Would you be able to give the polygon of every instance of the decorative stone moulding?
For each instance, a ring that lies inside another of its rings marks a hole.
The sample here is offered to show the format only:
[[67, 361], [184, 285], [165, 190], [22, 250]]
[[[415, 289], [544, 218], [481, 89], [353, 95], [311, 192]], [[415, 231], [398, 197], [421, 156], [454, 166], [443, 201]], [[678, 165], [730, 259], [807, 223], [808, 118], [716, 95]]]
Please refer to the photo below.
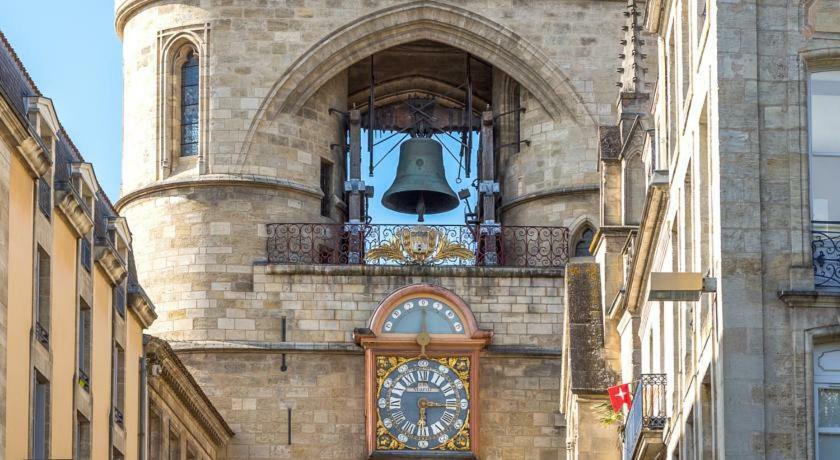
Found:
[[55, 136], [60, 130], [60, 125], [53, 105], [51, 99], [39, 96], [26, 97], [27, 109], [29, 117], [39, 135], [44, 139], [50, 136]]
[[97, 238], [96, 243], [96, 261], [103, 269], [110, 280], [114, 285], [119, 284], [126, 276], [128, 267], [124, 257], [118, 251], [116, 247], [111, 241], [106, 238]]
[[41, 177], [49, 171], [52, 165], [52, 160], [48, 151], [41, 146], [33, 137], [27, 137], [17, 148], [20, 155], [29, 168], [32, 175], [36, 177]]
[[157, 317], [154, 306], [150, 299], [145, 292], [142, 287], [134, 283], [129, 282], [127, 293], [127, 303], [129, 308], [135, 313], [142, 323], [143, 328], [147, 328], [151, 326], [154, 321]]
[[189, 414], [184, 414], [196, 420], [214, 444], [216, 449], [227, 444], [231, 437], [235, 434], [180, 360], [166, 341], [144, 334], [144, 348], [150, 369], [149, 382], [152, 387], [160, 392], [164, 384], [186, 409]]
[[70, 183], [63, 182], [56, 185], [56, 205], [61, 213], [62, 213], [73, 228], [78, 238], [84, 237], [89, 233], [93, 226], [93, 217], [91, 211], [83, 200], [81, 196]]

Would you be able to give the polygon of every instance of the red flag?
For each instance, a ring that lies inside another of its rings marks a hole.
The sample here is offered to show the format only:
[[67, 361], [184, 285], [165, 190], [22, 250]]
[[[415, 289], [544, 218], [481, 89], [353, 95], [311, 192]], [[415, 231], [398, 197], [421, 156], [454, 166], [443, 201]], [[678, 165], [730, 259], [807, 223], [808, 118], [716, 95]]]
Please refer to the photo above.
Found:
[[621, 384], [619, 385], [608, 388], [608, 395], [609, 395], [611, 404], [615, 412], [620, 412], [626, 403], [628, 410], [632, 403], [632, 396], [630, 392], [629, 384]]

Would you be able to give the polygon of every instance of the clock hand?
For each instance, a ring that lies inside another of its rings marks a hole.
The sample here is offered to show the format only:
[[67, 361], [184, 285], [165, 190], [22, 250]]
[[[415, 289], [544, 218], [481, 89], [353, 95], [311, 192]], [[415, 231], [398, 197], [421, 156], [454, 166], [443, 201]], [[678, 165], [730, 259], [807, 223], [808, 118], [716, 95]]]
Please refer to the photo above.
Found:
[[421, 347], [420, 356], [425, 358], [426, 354], [426, 346], [431, 342], [431, 338], [428, 332], [422, 331], [416, 336], [416, 340], [417, 344]]
[[446, 407], [446, 404], [428, 401], [425, 405], [427, 407]]
[[418, 426], [423, 428], [426, 424], [425, 415], [426, 407], [421, 406], [419, 409], [419, 415]]

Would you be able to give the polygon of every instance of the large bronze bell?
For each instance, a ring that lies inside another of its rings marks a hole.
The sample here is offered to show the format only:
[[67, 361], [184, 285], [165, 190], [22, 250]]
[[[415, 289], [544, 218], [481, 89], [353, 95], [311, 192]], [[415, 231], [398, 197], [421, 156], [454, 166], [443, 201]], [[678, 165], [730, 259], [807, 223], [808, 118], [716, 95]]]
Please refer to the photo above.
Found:
[[418, 221], [423, 222], [425, 214], [442, 213], [456, 208], [459, 204], [459, 198], [449, 185], [445, 177], [441, 144], [431, 138], [413, 138], [402, 143], [400, 150], [400, 157], [395, 179], [393, 183], [383, 196], [382, 203], [386, 208], [399, 212], [418, 215]]

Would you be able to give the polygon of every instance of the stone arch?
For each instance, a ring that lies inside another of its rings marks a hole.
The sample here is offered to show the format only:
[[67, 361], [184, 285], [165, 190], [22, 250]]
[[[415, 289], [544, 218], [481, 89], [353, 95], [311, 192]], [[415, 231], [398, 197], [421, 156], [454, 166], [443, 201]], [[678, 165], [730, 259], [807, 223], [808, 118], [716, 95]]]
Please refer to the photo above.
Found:
[[576, 257], [576, 246], [581, 239], [585, 231], [590, 230], [594, 240], [595, 232], [597, 231], [597, 227], [589, 216], [579, 216], [570, 227], [569, 250], [569, 257]]
[[243, 153], [247, 153], [254, 135], [262, 122], [274, 120], [279, 113], [296, 113], [314, 93], [337, 74], [354, 63], [380, 51], [402, 44], [423, 39], [443, 43], [466, 51], [492, 64], [515, 79], [539, 99], [549, 115], [556, 120], [562, 115], [570, 116], [575, 123], [595, 127], [595, 121], [565, 75], [542, 51], [508, 28], [472, 12], [455, 6], [427, 0], [422, 0], [380, 10], [355, 20], [320, 40], [294, 62], [277, 81], [264, 99], [253, 120], [243, 146]]

